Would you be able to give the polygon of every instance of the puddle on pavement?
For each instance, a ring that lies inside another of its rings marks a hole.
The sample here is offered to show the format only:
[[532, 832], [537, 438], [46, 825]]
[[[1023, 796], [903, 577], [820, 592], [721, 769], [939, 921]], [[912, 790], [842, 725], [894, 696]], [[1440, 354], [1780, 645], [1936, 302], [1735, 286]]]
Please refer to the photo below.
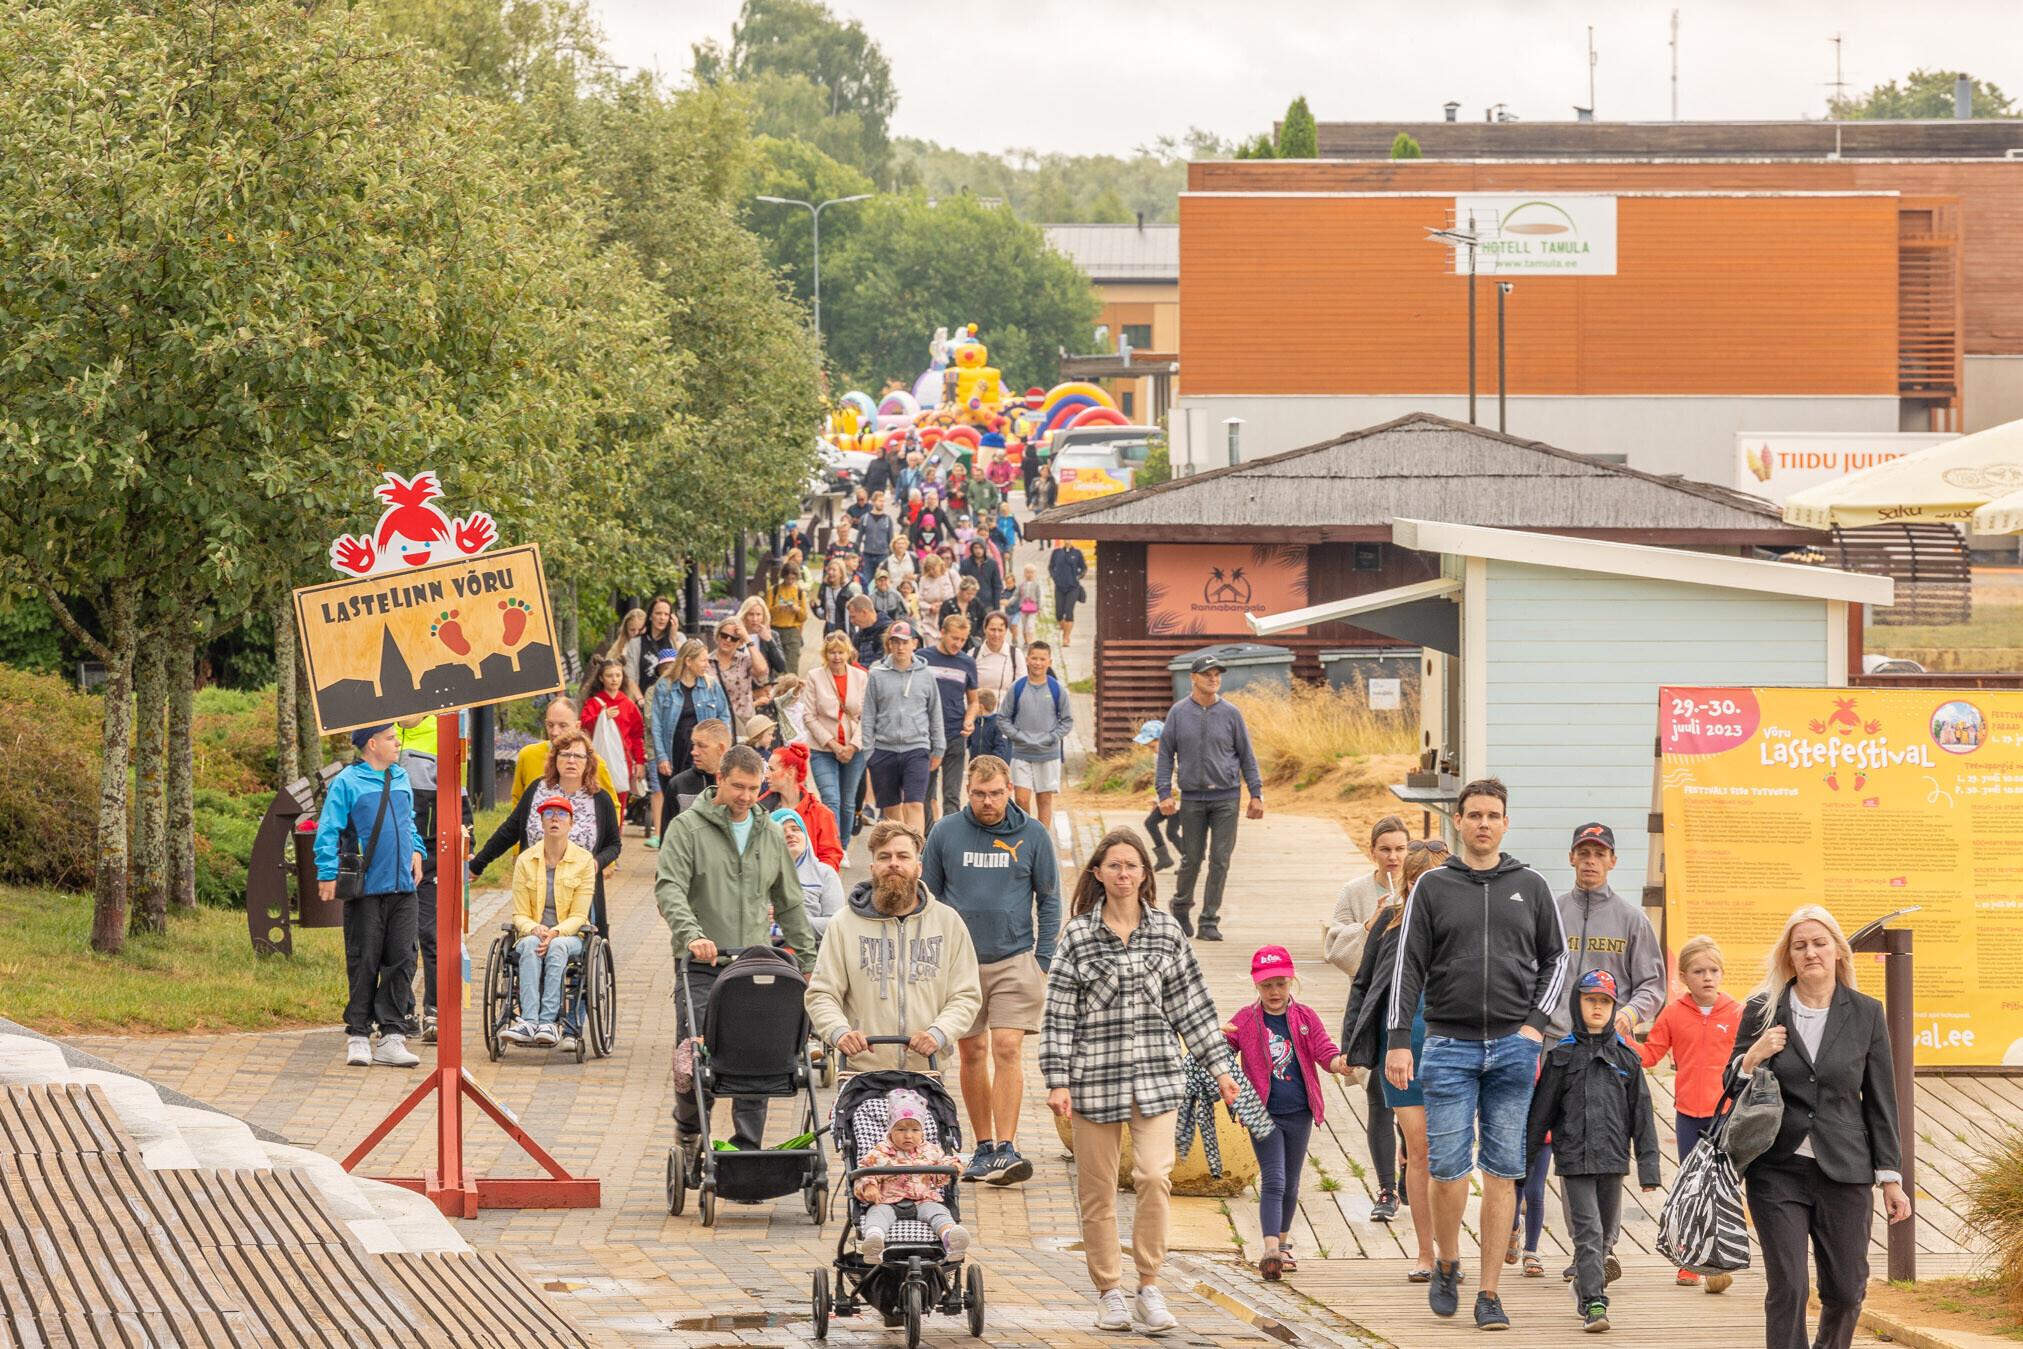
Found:
[[809, 1319], [809, 1314], [800, 1312], [770, 1312], [715, 1315], [678, 1320], [673, 1323], [675, 1329], [683, 1331], [723, 1331], [769, 1329]]

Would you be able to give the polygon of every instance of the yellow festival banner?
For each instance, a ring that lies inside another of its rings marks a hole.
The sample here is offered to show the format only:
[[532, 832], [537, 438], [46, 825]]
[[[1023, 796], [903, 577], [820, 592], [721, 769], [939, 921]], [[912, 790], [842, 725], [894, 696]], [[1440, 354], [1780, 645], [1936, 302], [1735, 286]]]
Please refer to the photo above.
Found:
[[[1669, 947], [1702, 932], [1717, 938], [1726, 958], [1726, 991], [1740, 999], [1761, 977], [1764, 958], [1793, 908], [1822, 902], [1849, 933], [1876, 918], [1914, 906], [1920, 911], [1892, 922], [1913, 930], [1917, 1059], [1921, 1067], [2023, 1066], [2023, 693], [1998, 691], [1667, 687], [1660, 690], [1659, 720]], [[1862, 990], [1882, 996], [1882, 957], [1855, 955]]]

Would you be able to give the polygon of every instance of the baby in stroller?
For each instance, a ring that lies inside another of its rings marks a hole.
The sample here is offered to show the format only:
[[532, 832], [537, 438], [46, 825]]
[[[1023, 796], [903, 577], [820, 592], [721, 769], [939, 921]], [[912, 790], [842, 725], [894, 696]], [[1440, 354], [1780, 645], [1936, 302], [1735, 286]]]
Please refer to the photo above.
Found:
[[[857, 1199], [869, 1205], [861, 1219], [861, 1254], [873, 1264], [880, 1259], [897, 1216], [896, 1204], [912, 1201], [919, 1221], [927, 1224], [951, 1260], [962, 1260], [969, 1245], [969, 1233], [953, 1217], [943, 1200], [948, 1182], [944, 1177], [919, 1174], [860, 1176], [853, 1191]], [[860, 1159], [861, 1168], [962, 1166], [961, 1158], [926, 1143], [927, 1101], [917, 1092], [907, 1088], [891, 1090], [886, 1099], [891, 1122], [885, 1138]]]

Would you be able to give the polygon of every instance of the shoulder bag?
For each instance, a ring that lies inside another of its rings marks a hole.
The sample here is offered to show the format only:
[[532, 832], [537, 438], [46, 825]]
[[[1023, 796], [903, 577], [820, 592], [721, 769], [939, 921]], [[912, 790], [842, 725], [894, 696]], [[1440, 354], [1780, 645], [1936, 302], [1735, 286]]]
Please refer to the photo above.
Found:
[[[1742, 1173], [1774, 1143], [1781, 1128], [1784, 1112], [1781, 1085], [1766, 1061], [1755, 1069], [1746, 1080], [1731, 1082], [1730, 1091], [1737, 1098], [1727, 1116], [1723, 1133], [1725, 1148], [1737, 1172]], [[1765, 1008], [1766, 1023], [1759, 1031], [1760, 1036], [1776, 1023], [1778, 1014], [1790, 993], [1788, 987], [1777, 1005]]]
[[336, 898], [347, 901], [360, 898], [363, 893], [364, 880], [369, 870], [381, 833], [390, 799], [391, 766], [382, 778], [382, 798], [377, 810], [373, 827], [363, 855], [340, 855], [335, 886]]

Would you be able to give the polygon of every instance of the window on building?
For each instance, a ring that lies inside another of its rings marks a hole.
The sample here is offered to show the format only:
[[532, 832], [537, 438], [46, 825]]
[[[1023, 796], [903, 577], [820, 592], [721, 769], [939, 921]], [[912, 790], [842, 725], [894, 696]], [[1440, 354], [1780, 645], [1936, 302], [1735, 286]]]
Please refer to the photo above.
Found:
[[1382, 544], [1373, 542], [1353, 544], [1353, 569], [1358, 572], [1374, 572], [1382, 570]]
[[1134, 350], [1150, 349], [1152, 342], [1152, 329], [1150, 324], [1124, 324], [1121, 329], [1122, 339]]
[[1119, 397], [1121, 413], [1127, 418], [1134, 417], [1134, 392], [1128, 390], [1121, 392]]

